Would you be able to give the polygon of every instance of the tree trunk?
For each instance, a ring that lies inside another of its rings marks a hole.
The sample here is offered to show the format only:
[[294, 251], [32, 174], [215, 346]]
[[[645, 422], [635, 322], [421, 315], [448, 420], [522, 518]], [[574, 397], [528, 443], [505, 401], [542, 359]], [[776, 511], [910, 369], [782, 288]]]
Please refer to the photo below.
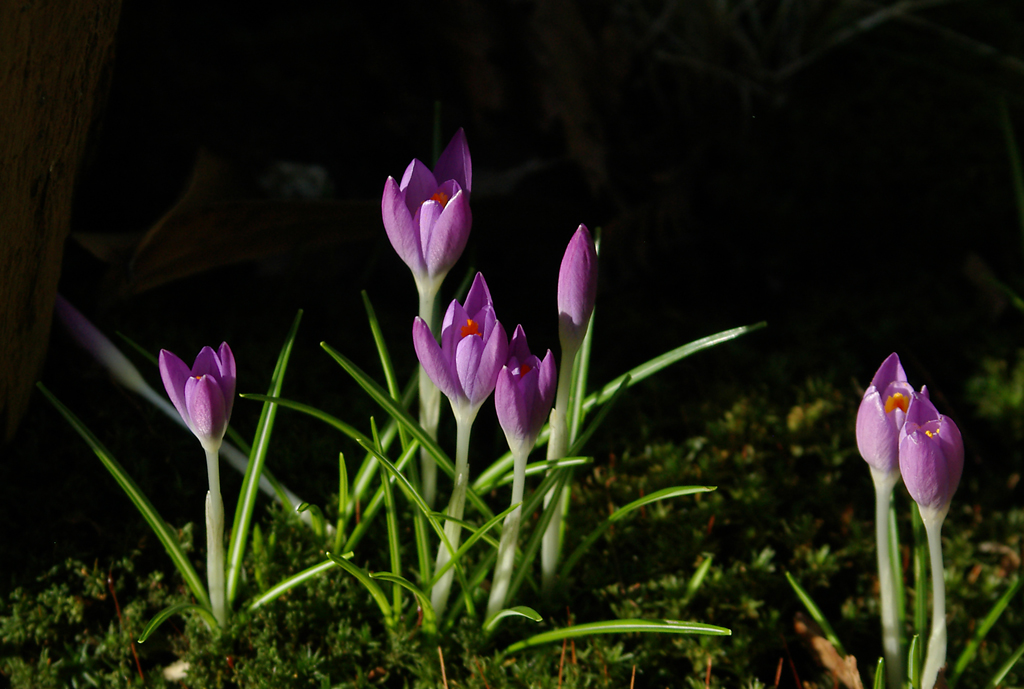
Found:
[[0, 432], [10, 441], [24, 412], [45, 357], [65, 240], [69, 232], [72, 195], [88, 134], [106, 98], [113, 64], [114, 42], [122, 0], [27, 0], [0, 3], [0, 363]]

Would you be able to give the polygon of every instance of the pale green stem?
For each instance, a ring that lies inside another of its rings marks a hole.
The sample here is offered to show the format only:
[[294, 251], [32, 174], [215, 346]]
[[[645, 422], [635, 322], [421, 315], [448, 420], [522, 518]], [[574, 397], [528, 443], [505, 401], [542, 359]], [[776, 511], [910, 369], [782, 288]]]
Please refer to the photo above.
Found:
[[[568, 450], [568, 436], [567, 415], [569, 411], [569, 395], [571, 387], [573, 365], [578, 349], [564, 351], [560, 365], [555, 405], [551, 413], [549, 421], [550, 435], [547, 448], [547, 458], [550, 461], [564, 458]], [[556, 510], [543, 536], [541, 552], [542, 568], [542, 588], [545, 593], [550, 592], [555, 582], [560, 548], [560, 539], [562, 520], [562, 510]], [[551, 489], [545, 496], [544, 503], [545, 509], [555, 496], [555, 490]]]
[[[487, 613], [488, 618], [504, 608], [513, 570], [515, 552], [521, 520], [522, 507], [520, 506], [508, 515], [504, 521], [499, 546], [495, 571], [488, 604]], [[521, 443], [518, 448], [513, 448], [514, 456], [513, 478], [511, 504], [522, 503], [525, 485], [525, 474], [527, 459], [534, 444]]]
[[[461, 413], [453, 407], [456, 416], [457, 432], [456, 460], [453, 491], [446, 514], [457, 520], [461, 520], [463, 516], [468, 480], [468, 453], [471, 428], [477, 409], [470, 413]], [[435, 584], [432, 590], [432, 605], [438, 617], [442, 615], [446, 607], [455, 571], [452, 567]], [[461, 532], [461, 525], [454, 521], [445, 521], [445, 534], [453, 549], [458, 549]], [[451, 558], [451, 554], [443, 541], [439, 548], [434, 571], [439, 571]]]
[[[439, 389], [433, 383], [422, 366], [419, 366], [419, 423], [430, 437], [436, 440], [440, 414], [441, 396]], [[436, 497], [436, 485], [437, 467], [433, 458], [425, 448], [420, 449], [420, 471], [422, 496], [429, 507], [433, 508]], [[438, 329], [436, 321], [436, 288], [427, 294], [420, 290], [419, 315], [428, 325], [433, 333], [437, 333]]]
[[225, 600], [225, 590], [224, 567], [225, 563], [224, 542], [224, 507], [220, 489], [219, 470], [219, 442], [214, 446], [204, 446], [206, 453], [209, 484], [209, 489], [206, 499], [207, 558], [208, 590], [213, 614], [219, 625], [224, 628], [227, 618], [227, 610]]
[[883, 636], [883, 645], [887, 675], [890, 689], [899, 689], [904, 675], [903, 666], [903, 658], [900, 647], [899, 618], [896, 602], [895, 578], [890, 557], [889, 530], [889, 511], [893, 488], [900, 479], [899, 471], [883, 472], [871, 467], [871, 473], [875, 488], [876, 508], [875, 515], [877, 560], [881, 602], [881, 616]]
[[921, 689], [932, 689], [935, 685], [939, 672], [945, 664], [947, 647], [947, 630], [945, 616], [945, 595], [944, 572], [940, 534], [942, 524], [948, 510], [948, 505], [940, 510], [922, 509], [921, 514], [928, 538], [932, 579], [932, 625], [922, 677]]

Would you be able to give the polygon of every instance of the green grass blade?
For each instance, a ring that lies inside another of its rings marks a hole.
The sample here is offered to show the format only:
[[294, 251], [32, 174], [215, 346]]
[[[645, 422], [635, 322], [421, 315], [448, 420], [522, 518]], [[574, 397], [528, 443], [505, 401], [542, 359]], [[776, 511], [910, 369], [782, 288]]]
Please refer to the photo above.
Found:
[[[472, 592], [465, 577], [465, 572], [458, 558], [458, 552], [446, 535], [439, 521], [433, 517], [429, 508], [423, 499], [404, 475], [385, 457], [378, 453], [376, 458], [381, 464], [394, 478], [406, 497], [424, 515], [431, 527], [438, 535], [451, 556], [451, 561], [455, 562], [456, 574], [462, 588], [467, 611], [470, 617], [475, 617], [475, 608], [472, 598]], [[405, 454], [411, 456], [417, 448], [414, 442]], [[367, 445], [364, 450], [376, 452], [371, 446]]]
[[880, 657], [877, 663], [873, 683], [873, 689], [886, 689], [885, 684], [885, 677], [884, 658]]
[[905, 648], [906, 611], [906, 589], [904, 584], [902, 564], [902, 553], [899, 543], [895, 498], [895, 494], [890, 502], [889, 517], [889, 538], [890, 560], [895, 591], [895, 601], [897, 617], [899, 649]]
[[[321, 347], [330, 354], [363, 389], [394, 419], [409, 430], [411, 434], [434, 458], [440, 468], [450, 477], [454, 477], [454, 465], [435, 440], [431, 438], [413, 418], [397, 403], [371, 378], [356, 365], [339, 352], [338, 352], [322, 341]], [[472, 488], [467, 488], [467, 500], [486, 518], [493, 516], [493, 512]]]
[[[514, 601], [516, 596], [540, 549], [545, 530], [556, 512], [561, 509], [560, 501], [553, 499], [543, 511], [524, 549], [521, 564], [515, 571], [506, 596], [506, 601]], [[555, 495], [559, 495], [568, 482], [572, 469], [564, 468], [555, 471], [550, 475], [558, 477], [555, 483]], [[539, 506], [542, 495], [538, 489], [531, 497], [535, 497], [539, 500], [535, 504]], [[532, 514], [533, 510], [524, 510], [524, 514]]]
[[[519, 507], [523, 503], [516, 503], [501, 513], [493, 517], [478, 528], [461, 520], [455, 520], [465, 529], [470, 531], [471, 535], [460, 546], [456, 553], [456, 557], [450, 560], [434, 574], [427, 588], [431, 588], [452, 566], [456, 558], [461, 558], [477, 541], [483, 539], [495, 549], [499, 548], [499, 542], [486, 533], [503, 521], [506, 516]], [[443, 519], [450, 520], [446, 515], [440, 515]]]
[[360, 442], [372, 443], [373, 440], [352, 426], [331, 415], [316, 408], [293, 400], [276, 396], [247, 393], [239, 396], [243, 398], [275, 405], [304, 413], [320, 420], [335, 428], [355, 441]]
[[826, 638], [841, 656], [847, 656], [846, 652], [830, 624], [812, 598], [800, 585], [792, 575], [792, 574], [786, 571], [785, 575], [789, 583], [798, 597], [804, 605], [808, 612], [814, 620], [821, 628], [824, 633]]
[[[377, 317], [367, 293], [364, 289], [361, 293], [374, 341], [378, 351], [388, 391], [395, 401], [401, 401], [401, 393], [399, 389], [392, 362]], [[400, 437], [403, 450], [407, 449], [410, 441], [406, 431], [403, 427], [399, 426]]]
[[[593, 457], [587, 456], [569, 456], [555, 460], [548, 460], [531, 463], [525, 467], [525, 476], [529, 477], [537, 475], [545, 475], [550, 471], [558, 468], [567, 467], [573, 468], [581, 466], [585, 466], [593, 463]], [[495, 482], [492, 488], [497, 488], [512, 483], [514, 477], [514, 473], [510, 471], [502, 476], [499, 480]]]
[[[330, 559], [312, 566], [278, 583], [256, 598], [249, 604], [248, 611], [253, 611], [265, 604], [270, 602], [279, 597], [291, 589], [320, 574], [337, 566], [335, 559]], [[351, 557], [353, 553], [347, 553], [341, 557]]]
[[567, 452], [567, 456], [575, 456], [580, 454], [583, 447], [589, 439], [600, 426], [603, 421], [630, 384], [631, 379], [628, 373], [615, 391], [603, 406], [595, 417], [587, 427], [585, 431], [574, 439]]
[[[400, 539], [397, 512], [391, 482], [385, 478], [381, 482], [384, 498], [391, 573], [396, 576], [401, 577], [401, 568]], [[403, 605], [402, 586], [394, 584], [392, 588], [393, 597], [392, 604], [396, 617], [400, 616]], [[372, 416], [370, 420], [374, 444], [377, 452], [383, 455], [383, 451], [374, 418]], [[409, 445], [405, 445], [406, 450]]]
[[[585, 416], [594, 406], [603, 404], [611, 398], [625, 379], [629, 377], [628, 388], [633, 386], [670, 365], [703, 350], [734, 339], [767, 326], [767, 322], [763, 322], [731, 329], [702, 338], [681, 346], [652, 359], [630, 370], [609, 382], [596, 392], [590, 394], [584, 399], [582, 408]], [[483, 493], [492, 488], [494, 484], [513, 464], [511, 453], [505, 453], [489, 467], [482, 472], [472, 484], [473, 491]], [[546, 423], [537, 439], [537, 446], [546, 444], [550, 434], [550, 428]]]
[[913, 540], [914, 602], [914, 632], [919, 636], [924, 637], [927, 631], [928, 615], [928, 592], [929, 588], [928, 575], [928, 561], [927, 538], [918, 507], [916, 503], [911, 505]]
[[[227, 604], [230, 608], [236, 596], [242, 568], [242, 562], [259, 488], [259, 480], [269, 446], [278, 405], [266, 401], [262, 409], [250, 457], [237, 504], [232, 528], [226, 566], [226, 592]], [[283, 384], [285, 373], [303, 313], [301, 309], [297, 313], [280, 352], [272, 377], [268, 396], [279, 396]]]
[[920, 689], [921, 679], [923, 649], [919, 634], [914, 634], [909, 645], [907, 668], [911, 689]]
[[344, 532], [347, 516], [347, 504], [349, 493], [347, 467], [343, 453], [339, 452], [339, 497], [338, 514], [335, 533], [335, 543], [334, 548], [336, 552], [341, 551], [344, 538]]
[[685, 600], [692, 599], [698, 592], [711, 566], [714, 557], [708, 554], [702, 562], [687, 585], [685, 596]]
[[318, 506], [307, 502], [304, 502], [295, 508], [295, 512], [301, 514], [308, 511], [311, 516], [311, 526], [315, 535], [318, 540], [322, 540], [325, 533], [325, 519], [322, 511]]
[[560, 572], [562, 579], [566, 579], [572, 568], [588, 548], [614, 523], [624, 518], [632, 512], [651, 503], [665, 499], [716, 490], [715, 486], [678, 486], [660, 490], [638, 499], [616, 510], [585, 538], [566, 560]]
[[974, 636], [962, 652], [956, 662], [948, 685], [951, 689], [955, 687], [960, 677], [974, 658], [981, 644], [990, 630], [997, 621], [1013, 598], [1024, 585], [1024, 578], [1020, 578], [1000, 598], [981, 622], [977, 626]]
[[518, 616], [527, 618], [535, 622], [542, 622], [542, 616], [533, 609], [526, 606], [517, 606], [513, 608], [500, 610], [493, 615], [484, 622], [483, 626], [484, 632], [492, 632], [496, 627], [498, 622], [505, 617], [514, 616]]
[[216, 620], [211, 612], [201, 606], [190, 603], [180, 603], [168, 607], [159, 612], [147, 625], [138, 639], [138, 643], [144, 643], [167, 619], [176, 614], [190, 610], [194, 611], [200, 615], [207, 623], [210, 629], [217, 629], [217, 624]]
[[383, 591], [366, 570], [328, 552], [327, 557], [335, 564], [343, 569], [357, 579], [369, 592], [384, 615], [386, 627], [393, 628], [396, 622], [395, 614]]
[[702, 623], [670, 620], [621, 619], [575, 625], [539, 634], [511, 645], [502, 653], [506, 655], [528, 648], [565, 639], [571, 639], [596, 634], [629, 633], [636, 632], [651, 633], [697, 634], [704, 635], [727, 636], [732, 634], [730, 629]]
[[424, 633], [430, 636], [436, 635], [437, 628], [436, 621], [436, 615], [430, 601], [429, 597], [421, 590], [405, 578], [395, 574], [382, 572], [377, 572], [370, 575], [373, 579], [377, 579], [390, 582], [406, 589], [413, 593], [423, 614], [423, 620], [422, 622]]
[[1010, 657], [993, 675], [985, 687], [985, 689], [994, 689], [1001, 684], [1005, 677], [1020, 659], [1024, 654], [1024, 644], [1021, 644]]
[[583, 403], [586, 393], [594, 328], [595, 312], [592, 312], [584, 338], [573, 365], [568, 418], [569, 442], [571, 446], [578, 436], [584, 416], [583, 411]]
[[[358, 544], [371, 527], [377, 514], [384, 505], [384, 489], [379, 485], [373, 496], [362, 513], [362, 519], [355, 527], [345, 544], [345, 550], [353, 550]], [[414, 457], [411, 449], [405, 451], [395, 464], [399, 472], [404, 471]], [[374, 464], [379, 463], [374, 455]], [[414, 442], [410, 449], [414, 445], [419, 446]]]
[[108, 471], [125, 492], [154, 532], [168, 553], [192, 594], [202, 607], [210, 609], [210, 602], [202, 581], [189, 561], [174, 534], [134, 481], [91, 431], [41, 383], [37, 383], [37, 387], [87, 443], [98, 457]]

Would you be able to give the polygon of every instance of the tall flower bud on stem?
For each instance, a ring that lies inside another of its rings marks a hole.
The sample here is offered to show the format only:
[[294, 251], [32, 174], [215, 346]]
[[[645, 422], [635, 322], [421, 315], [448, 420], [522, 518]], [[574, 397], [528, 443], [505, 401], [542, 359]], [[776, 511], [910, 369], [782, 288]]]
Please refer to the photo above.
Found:
[[906, 487], [918, 506], [928, 539], [932, 580], [932, 625], [922, 677], [922, 688], [932, 689], [946, 660], [947, 638], [945, 615], [945, 597], [944, 570], [941, 548], [941, 527], [962, 474], [964, 455], [962, 436], [952, 420], [939, 413], [927, 397], [914, 393], [899, 440], [899, 466]]
[[[495, 390], [495, 405], [498, 418], [513, 456], [513, 478], [511, 504], [521, 503], [524, 495], [526, 463], [551, 407], [555, 392], [555, 367], [553, 354], [548, 350], [543, 361], [530, 353], [524, 330], [521, 325], [516, 328], [509, 346], [509, 359], [499, 373]], [[487, 609], [488, 618], [501, 610], [505, 605], [513, 570], [515, 550], [520, 526], [522, 509], [520, 505], [505, 518], [498, 550], [497, 561]]]
[[225, 596], [224, 510], [219, 477], [219, 452], [232, 410], [236, 383], [236, 370], [234, 357], [227, 343], [222, 343], [216, 353], [211, 347], [204, 347], [196, 358], [191, 370], [177, 355], [162, 349], [159, 356], [159, 369], [167, 393], [182, 419], [199, 440], [206, 454], [209, 486], [205, 506], [207, 533], [207, 567], [209, 596], [214, 617], [221, 626], [226, 625], [227, 615]]
[[[382, 199], [382, 220], [389, 239], [399, 256], [412, 271], [419, 295], [419, 317], [432, 329], [436, 330], [436, 298], [443, 280], [464, 250], [472, 224], [469, 201], [472, 179], [472, 164], [464, 130], [459, 129], [440, 156], [433, 171], [416, 158], [408, 165], [400, 183], [390, 176], [386, 182]], [[435, 439], [440, 413], [440, 393], [421, 368], [419, 379], [420, 401], [420, 425]], [[432, 507], [436, 491], [436, 465], [425, 449], [421, 451], [421, 476], [423, 497]]]
[[897, 355], [893, 352], [881, 365], [864, 395], [858, 411], [856, 426], [857, 443], [862, 456], [869, 465], [875, 489], [876, 510], [875, 515], [877, 560], [881, 602], [883, 644], [888, 681], [891, 689], [899, 689], [904, 675], [893, 566], [890, 556], [889, 529], [889, 513], [893, 488], [899, 481], [899, 437], [913, 392]]
[[[457, 440], [454, 485], [446, 515], [458, 520], [462, 519], [469, 476], [468, 467], [469, 443], [472, 424], [481, 406], [494, 389], [499, 372], [508, 358], [508, 340], [502, 325], [496, 319], [490, 294], [482, 274], [478, 273], [467, 295], [464, 307], [453, 299], [444, 317], [440, 347], [424, 319], [416, 318], [413, 327], [413, 340], [418, 359], [431, 380], [450, 400], [457, 427]], [[432, 588], [432, 604], [438, 616], [444, 613], [455, 571], [450, 569]], [[462, 527], [455, 521], [446, 521], [445, 534], [454, 549], [458, 547]], [[443, 542], [437, 556], [437, 568], [443, 567], [452, 556]]]
[[[597, 288], [597, 258], [596, 247], [586, 226], [581, 224], [569, 242], [560, 266], [557, 295], [561, 357], [555, 406], [551, 413], [547, 460], [556, 460], [565, 457], [570, 442], [567, 422], [574, 362], [585, 337], [594, 308]], [[542, 566], [542, 589], [549, 593], [554, 584], [561, 544], [562, 525], [564, 517], [560, 508], [556, 510], [543, 536], [541, 552]], [[545, 496], [545, 509], [555, 497], [555, 491], [551, 490]]]

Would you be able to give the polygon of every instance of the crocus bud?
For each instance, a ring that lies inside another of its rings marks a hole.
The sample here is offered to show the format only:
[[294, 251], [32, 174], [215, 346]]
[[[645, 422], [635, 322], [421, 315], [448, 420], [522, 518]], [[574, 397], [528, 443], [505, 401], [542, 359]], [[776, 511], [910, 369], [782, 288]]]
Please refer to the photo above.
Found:
[[382, 199], [382, 218], [389, 240], [400, 257], [412, 271], [421, 295], [434, 296], [448, 272], [464, 251], [472, 223], [469, 199], [472, 176], [471, 160], [464, 132], [460, 128], [440, 157], [433, 172], [417, 158], [409, 164], [400, 183], [390, 176], [386, 182]]
[[899, 465], [903, 480], [911, 496], [921, 508], [923, 518], [929, 513], [945, 515], [953, 495], [957, 489], [963, 470], [964, 452], [962, 437], [955, 423], [948, 417], [939, 413], [933, 404], [923, 395], [914, 392], [900, 436], [899, 447]]
[[[892, 353], [880, 366], [864, 395], [857, 414], [856, 427], [857, 444], [861, 455], [873, 469], [883, 473], [899, 471], [899, 445], [900, 431], [903, 426], [913, 390], [909, 383], [896, 353]], [[927, 392], [922, 388], [922, 394], [927, 397]]]
[[463, 305], [455, 299], [450, 303], [442, 323], [441, 346], [436, 342], [426, 322], [416, 317], [413, 328], [413, 340], [418, 359], [432, 381], [450, 399], [454, 413], [473, 417], [494, 389], [498, 374], [508, 357], [508, 343], [505, 331], [495, 316], [492, 299], [482, 274], [478, 272]]
[[548, 350], [543, 361], [531, 354], [523, 328], [518, 325], [510, 342], [508, 360], [498, 375], [495, 391], [495, 404], [498, 419], [514, 456], [520, 448], [532, 448], [551, 409], [556, 387], [556, 368], [552, 352]]
[[559, 314], [559, 335], [564, 358], [568, 352], [575, 353], [579, 348], [586, 333], [595, 302], [597, 287], [597, 257], [595, 245], [587, 228], [581, 224], [571, 239], [562, 260], [559, 273], [557, 295], [557, 302]]
[[159, 357], [159, 368], [165, 388], [171, 401], [188, 427], [197, 437], [206, 449], [218, 449], [222, 442], [231, 415], [236, 382], [236, 368], [232, 351], [225, 341], [216, 352], [211, 347], [204, 347], [198, 355], [191, 369], [177, 356], [166, 350], [161, 350]]

